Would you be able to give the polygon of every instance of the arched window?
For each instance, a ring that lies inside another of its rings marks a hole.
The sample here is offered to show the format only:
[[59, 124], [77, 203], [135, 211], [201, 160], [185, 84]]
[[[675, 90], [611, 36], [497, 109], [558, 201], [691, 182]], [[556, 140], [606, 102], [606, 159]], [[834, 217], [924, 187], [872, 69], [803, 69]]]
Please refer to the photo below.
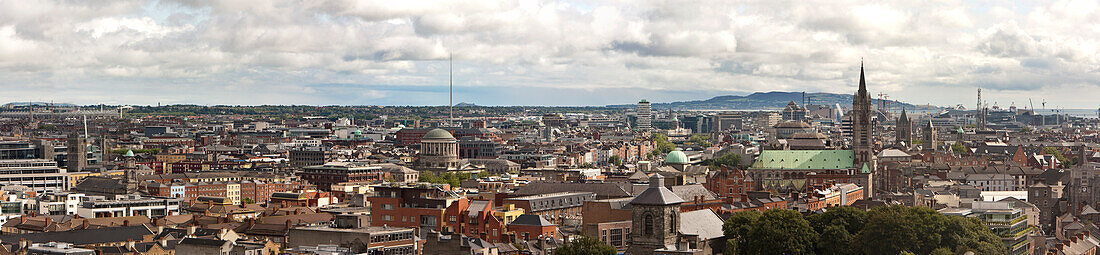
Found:
[[676, 230], [677, 219], [675, 214], [671, 214], [670, 216], [669, 227], [669, 233], [675, 235], [677, 231]]
[[647, 214], [646, 216], [645, 214], [644, 225], [644, 234], [648, 236], [653, 234], [653, 216], [649, 214]]

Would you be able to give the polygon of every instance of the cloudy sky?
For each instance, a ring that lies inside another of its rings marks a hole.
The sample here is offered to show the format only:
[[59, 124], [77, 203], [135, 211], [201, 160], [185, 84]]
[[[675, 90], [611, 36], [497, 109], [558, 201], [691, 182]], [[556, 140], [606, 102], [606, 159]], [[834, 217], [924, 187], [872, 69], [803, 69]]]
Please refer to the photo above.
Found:
[[865, 61], [870, 92], [917, 104], [974, 106], [976, 87], [983, 87], [990, 104], [1023, 106], [1030, 98], [1053, 107], [1096, 109], [1100, 104], [1100, 6], [1094, 1], [914, 0], [910, 1], [782, 0], [738, 1], [644, 1], [382, 0], [290, 1], [268, 0], [236, 1], [40, 1], [0, 0], [0, 101], [48, 101], [87, 104], [262, 104], [447, 105], [448, 55], [454, 56], [455, 102], [471, 102], [483, 105], [596, 105], [630, 103], [643, 98], [658, 102], [708, 98], [719, 95], [742, 95], [758, 91], [797, 91], [854, 93], [861, 58]]

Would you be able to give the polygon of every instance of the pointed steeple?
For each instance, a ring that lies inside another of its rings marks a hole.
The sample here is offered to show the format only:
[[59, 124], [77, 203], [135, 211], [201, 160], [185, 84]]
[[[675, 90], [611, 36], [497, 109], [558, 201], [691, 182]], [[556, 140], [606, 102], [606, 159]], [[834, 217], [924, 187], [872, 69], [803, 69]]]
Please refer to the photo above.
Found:
[[863, 62], [861, 61], [860, 73], [859, 88], [857, 93], [860, 95], [864, 95], [867, 94], [864, 71]]
[[901, 111], [900, 119], [908, 120], [907, 113], [906, 115], [906, 111], [903, 107], [902, 113]]

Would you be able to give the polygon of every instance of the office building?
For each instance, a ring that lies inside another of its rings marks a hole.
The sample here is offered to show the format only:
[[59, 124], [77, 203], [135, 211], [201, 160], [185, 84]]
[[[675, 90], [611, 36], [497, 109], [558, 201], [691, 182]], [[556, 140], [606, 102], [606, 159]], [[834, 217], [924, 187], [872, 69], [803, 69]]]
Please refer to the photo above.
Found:
[[120, 196], [114, 199], [109, 199], [101, 197], [89, 197], [82, 202], [77, 210], [77, 215], [86, 218], [119, 217], [139, 216], [156, 217], [160, 217], [172, 215], [178, 215], [180, 212], [180, 205], [183, 200], [182, 198], [163, 198], [145, 197], [134, 195]]
[[46, 191], [64, 191], [70, 189], [68, 174], [65, 169], [58, 168], [56, 161], [43, 159], [21, 159], [19, 160], [0, 160], [0, 185], [20, 185], [28, 187], [33, 190], [41, 192]]
[[384, 180], [387, 173], [385, 169], [381, 166], [358, 162], [332, 162], [328, 164], [305, 167], [299, 173], [302, 179], [316, 185], [321, 190], [328, 191], [331, 189], [331, 185], [346, 182], [363, 182], [380, 181]]
[[636, 130], [641, 131], [647, 131], [652, 129], [652, 121], [653, 119], [650, 102], [643, 99], [637, 105], [635, 110], [635, 114], [637, 118], [636, 123]]

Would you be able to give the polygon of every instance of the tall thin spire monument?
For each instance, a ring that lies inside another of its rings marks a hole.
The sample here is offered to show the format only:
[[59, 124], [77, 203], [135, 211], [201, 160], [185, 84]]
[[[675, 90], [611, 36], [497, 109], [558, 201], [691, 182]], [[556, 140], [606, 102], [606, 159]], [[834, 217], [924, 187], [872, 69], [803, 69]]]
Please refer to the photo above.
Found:
[[448, 125], [454, 127], [453, 120], [453, 105], [454, 107], [453, 100], [453, 53], [450, 53], [449, 56], [449, 116]]

